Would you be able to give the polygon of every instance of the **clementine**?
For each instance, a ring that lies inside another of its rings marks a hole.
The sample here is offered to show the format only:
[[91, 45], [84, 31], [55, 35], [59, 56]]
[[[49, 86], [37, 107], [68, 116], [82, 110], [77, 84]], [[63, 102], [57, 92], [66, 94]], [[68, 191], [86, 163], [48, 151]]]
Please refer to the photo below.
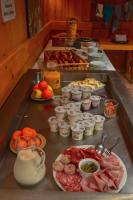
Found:
[[35, 139], [30, 139], [28, 142], [28, 147], [35, 146], [36, 144], [36, 143]]
[[27, 143], [26, 140], [25, 140], [21, 138], [20, 138], [17, 143], [16, 146], [18, 148], [26, 148], [27, 147]]
[[15, 141], [19, 138], [20, 138], [21, 134], [22, 136], [22, 131], [18, 130], [16, 130], [13, 134], [12, 139], [13, 137], [14, 142]]
[[24, 138], [30, 138], [28, 137], [32, 138], [36, 137], [37, 133], [36, 130], [29, 127], [26, 127], [22, 129], [22, 133]]
[[35, 142], [36, 140], [36, 145], [38, 148], [41, 144], [41, 142], [39, 138], [37, 136]]

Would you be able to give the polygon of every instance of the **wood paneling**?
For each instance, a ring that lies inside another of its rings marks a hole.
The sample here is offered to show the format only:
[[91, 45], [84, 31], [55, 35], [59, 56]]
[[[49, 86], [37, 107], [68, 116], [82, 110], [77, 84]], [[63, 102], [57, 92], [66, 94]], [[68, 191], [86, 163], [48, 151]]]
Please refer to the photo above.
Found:
[[80, 21], [89, 21], [91, 16], [91, 5], [92, 0], [57, 0], [44, 0], [44, 19], [47, 23], [48, 20], [66, 20], [71, 17], [75, 17], [76, 18]]
[[0, 79], [2, 84], [0, 84], [0, 108], [11, 92], [22, 75], [27, 69], [31, 68], [35, 61], [38, 57], [44, 46], [47, 42], [49, 38], [50, 27], [50, 23], [47, 23], [40, 32], [39, 32], [33, 37], [22, 44], [17, 48], [7, 55], [0, 63]]
[[2, 57], [6, 57], [6, 56], [8, 53], [9, 52], [27, 39], [27, 34], [26, 19], [25, 2], [24, 0], [15, 0], [16, 16], [16, 18], [12, 20], [5, 23], [2, 22], [1, 11], [0, 9], [0, 60]]

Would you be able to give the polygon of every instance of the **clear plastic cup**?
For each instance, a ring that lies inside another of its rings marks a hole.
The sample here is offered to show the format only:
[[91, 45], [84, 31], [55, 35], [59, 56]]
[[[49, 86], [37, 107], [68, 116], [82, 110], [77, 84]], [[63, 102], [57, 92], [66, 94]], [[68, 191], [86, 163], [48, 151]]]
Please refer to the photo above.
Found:
[[66, 122], [63, 121], [59, 123], [59, 134], [63, 137], [69, 137], [70, 135], [70, 125]]
[[76, 124], [75, 125], [71, 127], [72, 133], [72, 139], [78, 141], [83, 139], [83, 136], [85, 129], [83, 126]]
[[100, 96], [92, 95], [90, 98], [92, 102], [92, 107], [96, 108], [97, 107], [101, 104], [100, 103], [101, 97]]
[[82, 110], [84, 111], [88, 111], [90, 109], [91, 105], [91, 100], [90, 99], [86, 99], [82, 101]]
[[61, 96], [59, 95], [55, 95], [57, 96], [53, 96], [52, 100], [53, 98], [53, 105], [56, 106], [60, 106], [61, 104]]
[[116, 116], [119, 103], [115, 100], [113, 99], [107, 99], [109, 100], [105, 100], [104, 105], [104, 116], [107, 118], [114, 118]]
[[85, 99], [92, 97], [91, 96], [92, 89], [88, 87], [83, 87], [82, 90], [82, 98]]
[[69, 87], [64, 87], [61, 89], [62, 95], [62, 97], [66, 98], [71, 99], [71, 88]]
[[95, 121], [93, 120], [85, 120], [83, 121], [84, 123], [85, 130], [84, 135], [86, 136], [90, 136], [94, 134]]
[[80, 101], [82, 97], [82, 91], [75, 89], [73, 89], [71, 93], [72, 93], [72, 100], [76, 101]]
[[66, 116], [66, 111], [63, 106], [57, 106], [55, 109], [56, 116], [58, 121], [59, 122], [64, 120]]
[[69, 121], [71, 126], [75, 124], [80, 118], [80, 113], [72, 109], [67, 111]]
[[105, 121], [105, 117], [100, 115], [95, 115], [94, 117], [95, 123], [95, 127], [94, 128], [95, 132], [99, 132], [103, 131], [104, 121]]

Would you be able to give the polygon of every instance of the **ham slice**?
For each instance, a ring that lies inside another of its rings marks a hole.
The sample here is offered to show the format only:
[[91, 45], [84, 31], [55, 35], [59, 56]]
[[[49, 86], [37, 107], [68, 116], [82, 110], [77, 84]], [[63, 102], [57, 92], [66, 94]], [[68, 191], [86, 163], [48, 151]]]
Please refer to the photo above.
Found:
[[120, 164], [118, 159], [113, 155], [107, 159], [106, 158], [100, 161], [100, 163], [102, 170], [99, 170], [101, 171], [95, 173], [91, 176], [85, 179], [85, 178], [82, 179], [81, 184], [83, 191], [87, 191], [102, 192], [109, 192], [113, 190], [118, 190], [119, 188], [120, 183], [123, 176], [124, 171], [121, 165]]

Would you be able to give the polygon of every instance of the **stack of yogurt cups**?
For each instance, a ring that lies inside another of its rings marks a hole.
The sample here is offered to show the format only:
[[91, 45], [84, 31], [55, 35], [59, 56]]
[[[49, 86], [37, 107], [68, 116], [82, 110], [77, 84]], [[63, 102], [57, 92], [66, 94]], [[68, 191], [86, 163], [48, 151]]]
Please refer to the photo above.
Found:
[[[62, 88], [62, 96], [55, 96], [53, 100], [53, 102], [55, 106], [55, 116], [50, 117], [48, 120], [51, 132], [57, 133], [58, 132], [63, 137], [68, 137], [71, 135], [73, 140], [81, 140], [86, 136], [90, 136], [94, 134], [95, 133], [102, 132], [105, 119], [106, 118], [100, 115], [94, 115], [88, 112], [89, 111], [91, 106], [95, 108], [99, 106], [101, 98], [100, 96], [92, 95], [91, 94], [91, 89], [86, 87], [82, 88], [78, 87], [70, 88], [72, 87], [66, 87]], [[85, 112], [81, 112], [82, 109]]]

